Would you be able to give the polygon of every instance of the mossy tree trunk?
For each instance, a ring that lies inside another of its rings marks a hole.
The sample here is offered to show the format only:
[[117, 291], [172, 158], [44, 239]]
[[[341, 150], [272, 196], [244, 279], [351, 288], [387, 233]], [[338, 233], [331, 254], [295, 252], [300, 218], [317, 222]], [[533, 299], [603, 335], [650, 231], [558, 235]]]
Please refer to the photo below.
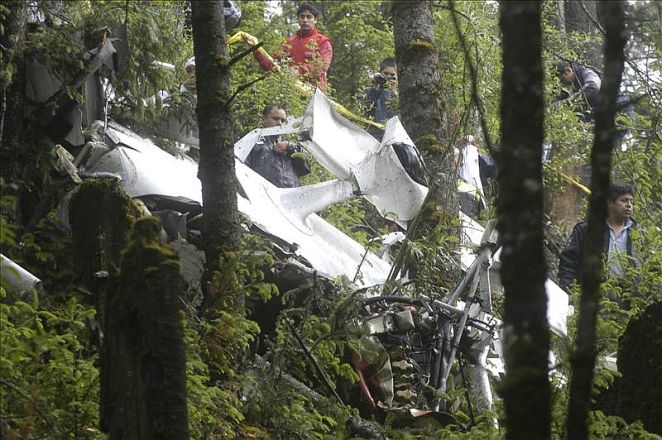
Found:
[[156, 217], [144, 217], [136, 223], [129, 243], [122, 257], [120, 277], [111, 291], [106, 312], [105, 339], [102, 367], [105, 371], [102, 375], [102, 429], [109, 434], [109, 439], [161, 439], [184, 440], [189, 438], [186, 390], [186, 363], [178, 296], [183, 292], [183, 281], [180, 275], [178, 257], [172, 248], [160, 241], [161, 225]]
[[549, 329], [546, 317], [546, 266], [544, 255], [542, 162], [544, 109], [543, 90], [541, 7], [540, 2], [515, 2], [501, 1], [500, 6], [500, 27], [502, 34], [503, 65], [501, 103], [501, 150], [497, 153], [498, 177], [500, 192], [497, 202], [498, 228], [503, 246], [501, 276], [505, 291], [504, 316], [506, 375], [501, 388], [506, 414], [507, 439], [550, 439], [551, 407], [551, 391], [548, 377]]
[[[237, 184], [235, 172], [234, 151], [234, 127], [229, 100], [231, 95], [229, 61], [221, 2], [198, 0], [193, 0], [192, 5], [192, 22], [194, 46], [196, 61], [197, 103], [196, 113], [199, 128], [200, 152], [199, 177], [202, 183], [203, 215], [203, 238], [207, 269], [205, 280], [210, 281], [214, 270], [218, 270], [222, 259], [239, 248], [241, 235], [240, 222], [237, 204]], [[211, 298], [212, 294], [208, 286], [203, 286], [205, 293], [205, 305], [235, 303], [237, 291], [220, 292], [229, 298]]]
[[[430, 184], [430, 193], [419, 217], [418, 227], [408, 235], [411, 240], [427, 236], [433, 228], [439, 227], [445, 229], [441, 235], [452, 235], [457, 234], [455, 223], [459, 212], [456, 177], [456, 170], [453, 148], [445, 137], [445, 107], [442, 99], [438, 53], [439, 49], [435, 40], [433, 27], [432, 4], [431, 0], [399, 1], [391, 2], [396, 60], [398, 68], [399, 113], [403, 126], [423, 155], [429, 172]], [[444, 277], [452, 285], [453, 279], [458, 273], [449, 273]]]
[[392, 5], [396, 60], [398, 68], [398, 77], [400, 116], [403, 125], [424, 156], [431, 175], [439, 187], [447, 191], [440, 193], [447, 207], [455, 206], [449, 202], [458, 200], [454, 173], [454, 158], [453, 149], [444, 138], [444, 104], [442, 100], [438, 48], [434, 35], [431, 0], [416, 0], [414, 1], [393, 1]]
[[22, 144], [21, 137], [23, 124], [24, 78], [23, 47], [26, 33], [27, 13], [27, 2], [23, 0], [10, 0], [3, 5], [8, 8], [8, 14], [3, 21], [4, 31], [0, 37], [3, 52], [0, 76], [0, 176], [7, 182], [13, 182], [20, 176], [19, 149]]
[[121, 188], [119, 182], [115, 180], [95, 180], [91, 179], [85, 181], [78, 189], [70, 203], [69, 212], [74, 253], [74, 260], [78, 271], [77, 275], [88, 289], [95, 290], [95, 274], [100, 271], [105, 271], [111, 276], [117, 275], [119, 268], [121, 253], [128, 241], [129, 233], [136, 218], [139, 214], [129, 197]]
[[594, 138], [591, 154], [591, 186], [592, 192], [589, 200], [588, 227], [584, 244], [581, 280], [582, 290], [574, 351], [572, 357], [572, 372], [570, 384], [570, 396], [566, 429], [570, 440], [588, 438], [588, 412], [596, 353], [596, 323], [600, 297], [600, 286], [603, 279], [602, 263], [607, 213], [607, 198], [610, 180], [613, 138], [615, 131], [616, 98], [620, 85], [624, 62], [624, 48], [626, 43], [623, 6], [619, 0], [606, 3], [607, 12], [606, 16], [605, 76], [600, 92], [600, 102], [595, 114]]

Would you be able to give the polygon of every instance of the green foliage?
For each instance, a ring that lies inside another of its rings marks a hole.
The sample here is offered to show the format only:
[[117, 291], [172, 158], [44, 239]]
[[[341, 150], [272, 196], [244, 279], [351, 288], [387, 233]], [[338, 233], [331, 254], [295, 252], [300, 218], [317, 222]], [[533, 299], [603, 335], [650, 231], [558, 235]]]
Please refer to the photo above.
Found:
[[208, 356], [209, 344], [201, 336], [201, 331], [213, 331], [211, 324], [201, 323], [202, 329], [197, 325], [193, 325], [194, 321], [185, 322], [184, 337], [186, 348], [187, 369], [187, 395], [188, 399], [190, 432], [192, 438], [230, 438], [243, 420], [243, 416], [238, 409], [239, 403], [233, 389], [221, 388], [214, 382], [210, 380], [210, 369], [205, 360]]
[[332, 39], [334, 50], [333, 62], [330, 69], [330, 81], [333, 86], [335, 93], [334, 97], [350, 109], [356, 111], [358, 102], [357, 98], [361, 98], [364, 88], [370, 83], [370, 74], [379, 72], [379, 64], [382, 59], [394, 55], [394, 50], [390, 18], [388, 14], [388, 2], [382, 1], [353, 1], [351, 2], [330, 2], [325, 10], [325, 15], [320, 25], [321, 30]]
[[[433, 9], [435, 32], [441, 67], [441, 90], [446, 104], [446, 116], [449, 120], [449, 132], [446, 136], [450, 145], [463, 135], [474, 135], [478, 139], [489, 137], [493, 142], [498, 139], [499, 129], [499, 114], [501, 70], [498, 21], [498, 9], [494, 3], [463, 1], [455, 3], [460, 36], [453, 25], [451, 8], [446, 5]], [[473, 64], [476, 74], [476, 87], [483, 112], [479, 114], [473, 103], [469, 63]], [[487, 134], [482, 127], [480, 117], [484, 118]], [[481, 146], [486, 147], [486, 142], [480, 142]]]
[[286, 386], [280, 379], [281, 371], [271, 368], [266, 368], [258, 371], [250, 377], [249, 393], [246, 397], [245, 411], [248, 422], [261, 426], [277, 438], [306, 438], [317, 439], [330, 438], [335, 431], [342, 426], [348, 416], [347, 411], [342, 410], [329, 401], [314, 401], [304, 395], [300, 392]]
[[73, 299], [57, 307], [43, 308], [36, 294], [13, 298], [9, 298], [4, 288], [0, 288], [0, 344], [2, 348], [0, 352], [0, 412], [7, 429], [6, 435], [28, 435], [32, 438], [92, 439], [102, 438], [98, 430], [98, 404], [99, 392], [98, 371], [96, 367], [97, 355], [90, 348], [90, 336], [88, 322], [94, 315], [94, 309], [84, 306]]
[[[185, 333], [191, 438], [251, 438], [345, 438], [344, 423], [353, 411], [338, 407], [294, 336], [296, 331], [333, 385], [357, 380], [347, 356], [354, 342], [352, 331], [346, 327], [359, 308], [346, 280], [340, 280], [334, 297], [320, 279], [282, 296], [286, 309], [280, 319], [272, 349], [271, 368], [258, 375], [249, 387], [244, 382], [240, 366], [259, 328], [240, 313], [221, 312], [202, 318], [188, 310]], [[94, 312], [71, 286], [73, 275], [71, 240], [63, 238], [56, 216], [51, 212], [31, 234], [22, 235], [16, 258], [44, 281], [48, 297], [10, 297], [0, 289], [0, 323], [2, 327], [0, 359], [0, 413], [13, 433], [38, 438], [102, 438], [97, 430], [98, 370], [88, 325]], [[86, 67], [82, 53], [100, 42], [88, 39], [97, 28], [127, 25], [131, 54], [124, 74], [118, 77], [105, 70], [127, 113], [148, 124], [162, 114], [181, 116], [182, 123], [191, 122], [196, 107], [193, 95], [177, 93], [185, 60], [194, 53], [186, 22], [186, 1], [159, 2], [88, 1], [62, 2], [64, 20], [36, 27], [27, 41], [27, 54], [52, 65], [56, 74], [67, 84]], [[628, 319], [660, 295], [659, 281], [662, 264], [661, 211], [657, 196], [662, 190], [659, 98], [654, 95], [636, 103], [637, 116], [626, 151], [614, 152], [614, 179], [636, 184], [635, 216], [640, 223], [634, 237], [639, 250], [639, 264], [623, 279], [606, 281], [598, 327], [600, 355], [613, 352]], [[493, 2], [456, 2], [461, 39], [455, 31], [448, 2], [434, 2], [435, 36], [442, 66], [440, 87], [449, 124], [448, 143], [467, 133], [498, 141], [501, 67], [497, 7]], [[388, 1], [357, 1], [353, 2], [324, 2], [318, 28], [334, 41], [334, 58], [330, 71], [331, 95], [351, 110], [360, 112], [359, 98], [381, 59], [394, 54]], [[263, 107], [270, 102], [284, 103], [290, 116], [301, 116], [308, 99], [287, 69], [265, 75], [250, 54], [232, 68], [233, 89], [258, 79], [235, 98], [233, 107], [238, 137], [258, 126]], [[562, 194], [572, 190], [559, 174], [564, 171], [580, 181], [592, 141], [592, 126], [578, 121], [573, 105], [549, 105], [546, 112], [546, 139], [555, 155], [544, 173], [547, 194]], [[220, 295], [238, 286], [248, 298], [267, 299], [278, 292], [264, 277], [277, 264], [267, 242], [247, 234], [240, 251], [227, 257], [213, 283]], [[442, 222], [419, 241], [406, 243], [404, 252], [417, 262], [419, 289], [441, 295], [452, 283], [456, 262], [450, 250], [457, 244], [456, 223]], [[241, 30], [256, 35], [270, 53], [278, 53], [286, 35], [297, 30], [293, 12], [294, 2], [283, 1], [283, 14], [275, 14], [267, 1], [243, 1]], [[589, 50], [596, 46], [596, 35], [564, 35], [550, 24], [551, 2], [546, 2], [544, 95], [551, 102], [559, 87], [553, 68], [559, 56], [587, 61]], [[650, 62], [650, 69], [660, 71], [659, 5], [637, 2], [626, 5], [633, 17], [645, 18], [640, 27], [628, 23], [634, 56], [657, 54]], [[54, 186], [51, 145], [33, 138], [23, 152], [23, 190], [36, 200]], [[371, 237], [363, 227], [366, 209], [362, 202], [352, 201], [328, 209], [321, 215], [364, 245]], [[466, 432], [456, 426], [440, 430], [391, 429], [389, 438], [435, 438], [502, 439], [486, 418]], [[557, 340], [555, 344], [561, 366], [554, 378], [554, 438], [563, 438], [567, 396], [567, 341]], [[597, 412], [590, 414], [593, 438], [653, 439], [637, 424], [627, 425], [620, 419]], [[0, 244], [14, 251], [16, 236], [4, 213], [14, 202], [3, 191]], [[286, 372], [327, 397], [320, 403], [282, 384], [279, 373]], [[652, 89], [645, 72], [631, 68], [624, 81], [632, 95]], [[595, 378], [595, 392], [608, 388], [615, 375], [599, 365]], [[477, 92], [484, 113], [479, 114], [472, 96], [469, 61], [476, 67]], [[328, 173], [315, 163], [306, 184], [331, 179]], [[162, 90], [170, 91], [171, 106], [147, 99]], [[150, 67], [153, 60], [175, 64], [175, 73]], [[28, 131], [36, 138], [43, 130], [35, 116]], [[12, 78], [14, 66], [5, 66], [3, 57], [3, 78]], [[456, 417], [465, 424], [469, 419], [460, 407]], [[246, 48], [242, 43], [230, 48], [233, 55]], [[51, 114], [53, 107], [47, 106], [34, 115]], [[380, 220], [373, 222], [374, 229], [384, 231]], [[0, 14], [6, 18], [8, 9], [0, 4]], [[582, 207], [573, 207], [579, 217]]]
[[[11, 61], [11, 57], [14, 53], [8, 49], [10, 48], [5, 48], [0, 53], [0, 82], [3, 94], [8, 86], [11, 84], [16, 73], [16, 66]], [[6, 30], [5, 24], [10, 16], [10, 9], [4, 5], [0, 5], [0, 37], [5, 38]]]
[[4, 180], [0, 177], [0, 246], [4, 249], [15, 245], [16, 241], [16, 233], [15, 235], [16, 226], [8, 221], [6, 217], [8, 214], [15, 210], [16, 197], [6, 193], [5, 189], [6, 187]]
[[[322, 401], [314, 400], [308, 395], [294, 390], [279, 380], [281, 372], [285, 372], [305, 385], [314, 389], [319, 393], [326, 392], [326, 379], [334, 389], [341, 379], [352, 382], [358, 379], [352, 368], [346, 361], [349, 341], [344, 326], [360, 307], [354, 295], [343, 289], [336, 295], [329, 297], [327, 287], [313, 283], [283, 294], [283, 301], [287, 308], [281, 313], [277, 325], [275, 340], [270, 345], [271, 367], [255, 375], [246, 404], [247, 421], [260, 425], [280, 438], [326, 438], [338, 429], [343, 432], [345, 422], [351, 413], [350, 409], [339, 406], [330, 394]], [[304, 352], [298, 337], [323, 371], [323, 378], [312, 361]]]
[[611, 439], [644, 440], [655, 440], [660, 438], [659, 435], [648, 433], [640, 422], [629, 424], [619, 417], [615, 416], [607, 416], [600, 411], [594, 411], [589, 414], [590, 422], [590, 431], [589, 435], [591, 439]]

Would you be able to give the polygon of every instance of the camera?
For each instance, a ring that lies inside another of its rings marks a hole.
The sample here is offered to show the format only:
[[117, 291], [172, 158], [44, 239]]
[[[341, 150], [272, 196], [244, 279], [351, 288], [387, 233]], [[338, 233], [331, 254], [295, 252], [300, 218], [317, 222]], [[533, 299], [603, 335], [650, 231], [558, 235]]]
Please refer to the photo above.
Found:
[[381, 87], [385, 85], [387, 83], [396, 81], [396, 76], [394, 75], [385, 75], [380, 72], [379, 72], [373, 75], [373, 83], [378, 86]]
[[378, 85], [383, 85], [387, 82], [387, 78], [382, 74], [380, 73], [376, 73], [373, 77], [373, 82]]

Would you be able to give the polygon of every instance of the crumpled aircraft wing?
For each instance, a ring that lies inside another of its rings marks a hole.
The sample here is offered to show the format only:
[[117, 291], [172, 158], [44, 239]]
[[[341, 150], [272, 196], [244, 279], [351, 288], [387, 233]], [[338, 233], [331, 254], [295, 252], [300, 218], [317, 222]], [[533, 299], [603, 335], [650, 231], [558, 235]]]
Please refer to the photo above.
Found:
[[[351, 280], [360, 271], [355, 283], [367, 286], [383, 283], [388, 275], [391, 265], [365, 249], [360, 244], [306, 208], [312, 203], [318, 203], [326, 196], [326, 203], [349, 198], [352, 193], [351, 185], [342, 181], [332, 181], [306, 187], [288, 189], [278, 188], [238, 160], [235, 160], [236, 175], [246, 197], [238, 196], [238, 209], [261, 229], [297, 247], [296, 253], [309, 262], [313, 269], [328, 278], [344, 275]], [[202, 203], [201, 184], [197, 176], [197, 164], [188, 157], [176, 157], [162, 150], [151, 141], [136, 134], [125, 127], [110, 121], [105, 134], [112, 144], [111, 148], [94, 151], [82, 167], [82, 171], [115, 173], [121, 177], [123, 187], [131, 197], [136, 197], [156, 194], [177, 197], [184, 197]]]

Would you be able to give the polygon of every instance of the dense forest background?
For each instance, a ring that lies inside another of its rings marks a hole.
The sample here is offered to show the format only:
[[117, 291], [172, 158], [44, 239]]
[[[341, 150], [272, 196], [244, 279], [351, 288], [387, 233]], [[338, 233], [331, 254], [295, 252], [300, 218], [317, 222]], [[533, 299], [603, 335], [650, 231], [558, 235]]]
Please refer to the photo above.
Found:
[[[221, 123], [216, 143], [232, 149], [232, 143], [257, 126], [266, 103], [283, 102], [292, 116], [301, 116], [309, 99], [286, 70], [263, 73], [243, 42], [227, 45], [227, 38], [239, 30], [256, 36], [268, 52], [277, 53], [285, 37], [296, 31], [296, 1], [236, 1], [243, 13], [238, 28], [202, 28], [215, 2], [12, 0], [1, 5], [1, 252], [43, 280], [43, 290], [21, 293], [0, 289], [0, 433], [2, 438], [122, 438], [118, 425], [132, 423], [113, 410], [112, 399], [136, 397], [116, 390], [139, 389], [143, 384], [103, 373], [123, 355], [118, 344], [102, 347], [105, 330], [129, 340], [140, 330], [146, 343], [165, 347], [176, 378], [145, 392], [168, 408], [146, 409], [167, 435], [152, 438], [362, 438], [351, 422], [359, 415], [357, 409], [339, 404], [325, 383], [356, 382], [356, 373], [347, 362], [348, 338], [342, 336], [355, 298], [350, 280], [334, 280], [334, 298], [321, 285], [305, 286], [312, 293], [304, 304], [293, 302], [298, 287], [281, 292], [268, 276], [277, 258], [267, 239], [243, 231], [235, 206], [220, 205], [218, 222], [204, 223], [217, 233], [201, 243], [210, 262], [203, 305], [179, 290], [172, 252], [134, 206], [112, 187], [88, 185], [79, 191], [80, 235], [63, 228], [56, 207], [72, 186], [66, 171], [59, 168], [61, 154], [46, 126], [63, 101], [53, 100], [38, 106], [25, 97], [25, 64], [35, 59], [48, 66], [65, 85], [73, 84], [88, 67], [86, 52], [108, 37], [127, 49], [118, 69], [103, 65], [95, 75], [115, 97], [105, 110], [167, 150], [176, 151], [173, 141], [158, 136], [158, 120], [165, 112], [182, 120]], [[556, 73], [557, 61], [570, 58], [611, 75], [603, 46], [620, 24], [609, 20], [616, 15], [599, 1], [510, 2], [522, 5], [522, 10], [487, 1], [312, 1], [320, 10], [318, 28], [334, 41], [328, 95], [356, 114], [364, 114], [362, 97], [384, 57], [397, 56], [399, 67], [416, 70], [416, 57], [407, 56], [407, 26], [416, 30], [411, 8], [430, 12], [430, 35], [412, 37], [438, 62], [438, 78], [423, 91], [436, 99], [435, 109], [417, 106], [416, 95], [400, 82], [400, 109], [404, 125], [429, 162], [438, 166], [440, 180], [454, 176], [444, 168], [465, 136], [474, 136], [483, 153], [495, 157], [498, 164], [538, 155], [519, 166], [500, 168], [499, 182], [514, 198], [524, 180], [511, 180], [521, 169], [543, 183], [533, 199], [509, 201], [494, 188], [479, 219], [483, 223], [496, 218], [504, 230], [518, 230], [517, 209], [534, 211], [539, 232], [521, 240], [509, 238], [517, 246], [529, 238], [539, 247], [534, 260], [504, 262], [505, 278], [519, 270], [537, 271], [529, 291], [526, 285], [498, 300], [497, 307], [509, 307], [509, 299], [536, 300], [546, 274], [554, 280], [560, 250], [574, 224], [587, 216], [595, 124], [579, 121], [576, 104], [554, 101], [561, 88]], [[659, 322], [662, 277], [662, 4], [653, 1], [607, 2], [622, 10], [625, 43], [621, 88], [634, 105], [636, 118], [617, 118], [629, 130], [622, 144], [609, 153], [607, 174], [612, 180], [633, 185], [635, 192], [636, 245], [640, 259], [624, 280], [605, 279], [589, 358], [590, 404], [569, 408], [571, 369], [581, 353], [574, 344], [583, 314], [578, 313], [583, 294], [578, 286], [570, 293], [577, 312], [569, 317], [569, 336], [533, 335], [533, 345], [550, 346], [557, 365], [550, 375], [543, 349], [542, 382], [526, 382], [526, 362], [511, 364], [514, 380], [495, 381], [495, 391], [503, 397], [492, 413], [472, 415], [461, 383], [443, 397], [452, 403], [454, 425], [402, 426], [395, 415], [374, 429], [387, 438], [658, 438], [661, 433], [660, 362], [647, 368], [658, 379], [642, 391], [635, 386], [614, 386], [621, 374], [606, 367], [624, 341], [645, 346], [618, 357], [619, 371], [635, 371], [657, 350], [658, 361], [662, 336]], [[418, 284], [428, 292], [449, 291], [457, 280], [457, 225], [433, 206], [426, 225], [411, 242], [411, 254], [417, 257]], [[255, 342], [265, 339], [247, 311], [254, 301], [275, 297], [284, 310], [268, 343], [270, 367], [247, 374]], [[358, 198], [332, 207], [320, 215], [364, 245], [384, 230], [370, 231], [374, 212]], [[204, 52], [212, 62], [198, 66], [198, 76], [213, 73], [222, 109], [217, 116], [210, 94], [195, 99], [179, 90], [186, 60]], [[140, 300], [164, 315], [146, 313], [135, 322], [103, 322], [99, 315], [122, 313], [109, 292], [119, 292], [122, 301]], [[531, 92], [517, 95], [512, 66], [539, 80]], [[205, 165], [224, 152], [205, 150], [203, 134], [199, 151], [189, 152]], [[322, 374], [312, 370], [293, 335], [313, 350]], [[80, 87], [64, 87], [60, 98], [88, 102]], [[439, 123], [431, 137], [414, 123], [433, 115]], [[329, 174], [315, 163], [306, 184], [328, 180]], [[540, 41], [538, 59], [517, 57], [518, 51], [534, 50], [525, 43]], [[306, 386], [304, 391], [283, 385], [284, 371]], [[437, 206], [455, 205], [456, 192], [440, 193]], [[110, 226], [114, 235], [86, 230], [86, 222]], [[583, 419], [588, 431], [567, 426], [568, 414]], [[152, 279], [138, 268], [144, 261], [160, 269]], [[165, 109], [157, 98], [161, 91], [169, 91], [173, 103]], [[529, 94], [540, 100], [539, 113], [528, 112]], [[540, 397], [526, 390], [533, 383], [542, 384]], [[526, 419], [539, 426], [526, 437]], [[532, 347], [515, 346], [513, 358]], [[105, 266], [93, 267], [91, 261], [103, 260]]]

